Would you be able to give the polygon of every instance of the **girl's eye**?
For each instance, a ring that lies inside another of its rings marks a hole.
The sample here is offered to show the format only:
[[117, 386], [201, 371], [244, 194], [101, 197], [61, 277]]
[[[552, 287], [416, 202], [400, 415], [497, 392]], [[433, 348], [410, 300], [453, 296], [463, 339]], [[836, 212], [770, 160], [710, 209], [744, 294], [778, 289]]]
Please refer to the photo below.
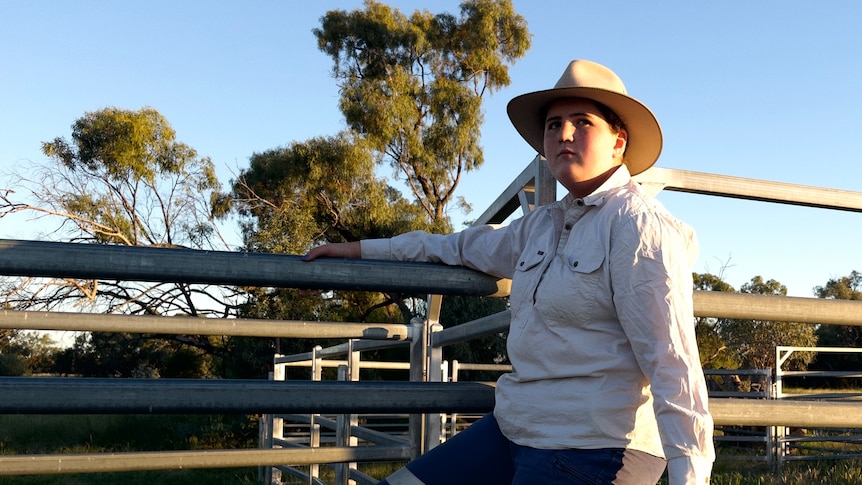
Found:
[[552, 130], [557, 129], [561, 126], [561, 122], [556, 120], [552, 121], [548, 121], [546, 128], [548, 130]]
[[591, 124], [589, 120], [587, 119], [578, 119], [575, 123], [579, 126], [587, 126]]

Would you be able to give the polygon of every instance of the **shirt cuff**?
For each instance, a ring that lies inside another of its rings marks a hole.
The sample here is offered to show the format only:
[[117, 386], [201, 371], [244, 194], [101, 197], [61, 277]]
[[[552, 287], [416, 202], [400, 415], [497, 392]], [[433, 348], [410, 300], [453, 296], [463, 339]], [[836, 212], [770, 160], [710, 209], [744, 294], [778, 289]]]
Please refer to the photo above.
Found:
[[360, 243], [361, 252], [360, 257], [363, 259], [390, 260], [392, 259], [391, 252], [391, 246], [390, 239], [382, 238], [384, 239], [371, 239], [361, 240]]
[[710, 478], [712, 467], [712, 460], [696, 457], [683, 456], [668, 460], [668, 471], [669, 485], [704, 485], [710, 483]]

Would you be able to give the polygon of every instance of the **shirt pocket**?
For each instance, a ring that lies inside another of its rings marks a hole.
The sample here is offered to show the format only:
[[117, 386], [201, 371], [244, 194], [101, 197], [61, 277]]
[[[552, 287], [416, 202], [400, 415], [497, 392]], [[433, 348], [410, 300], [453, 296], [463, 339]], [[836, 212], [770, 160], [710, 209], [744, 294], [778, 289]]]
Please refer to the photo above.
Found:
[[597, 301], [604, 278], [603, 264], [605, 260], [604, 251], [599, 247], [588, 247], [584, 248], [574, 248], [562, 255], [552, 264], [538, 293], [541, 297], [537, 302], [540, 311], [545, 314], [550, 325], [577, 326], [581, 327], [589, 326], [596, 316]]
[[[532, 305], [532, 299], [538, 283], [541, 277], [542, 268], [545, 266], [544, 261], [549, 255], [547, 250], [542, 249], [537, 246], [530, 246], [522, 253], [515, 266], [515, 270], [512, 279], [510, 297], [510, 304], [514, 315], [517, 314], [522, 310]], [[527, 319], [523, 319], [520, 323], [524, 324]]]
[[516, 266], [516, 271], [527, 272], [534, 268], [542, 262], [546, 255], [546, 251], [535, 247], [532, 247], [525, 250], [521, 255]]
[[568, 267], [577, 274], [587, 275], [593, 273], [601, 267], [605, 257], [603, 249], [599, 247], [591, 247], [589, 248], [581, 248], [577, 249], [571, 254], [566, 254], [566, 259], [568, 263]]

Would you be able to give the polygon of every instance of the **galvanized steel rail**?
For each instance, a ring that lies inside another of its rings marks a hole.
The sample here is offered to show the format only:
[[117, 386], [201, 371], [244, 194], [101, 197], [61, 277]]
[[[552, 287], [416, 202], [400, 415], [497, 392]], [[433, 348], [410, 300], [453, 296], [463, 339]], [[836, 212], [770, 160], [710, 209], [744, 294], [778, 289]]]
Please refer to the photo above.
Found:
[[190, 469], [199, 468], [222, 468], [272, 466], [290, 464], [295, 466], [330, 463], [406, 460], [410, 457], [403, 447], [391, 446], [368, 446], [364, 447], [331, 447], [307, 449], [263, 449], [145, 452], [67, 454], [59, 455], [16, 455], [0, 457], [0, 475], [31, 475], [122, 472], [135, 471]]
[[407, 263], [391, 261], [320, 259], [311, 263], [303, 262], [300, 256], [277, 254], [196, 250], [192, 249], [141, 247], [0, 239], [0, 275], [132, 281], [190, 283], [225, 285], [296, 288], [329, 290], [388, 291], [422, 294], [454, 294], [468, 296], [486, 296], [500, 294], [499, 279], [467, 268], [427, 263]]
[[409, 340], [412, 335], [412, 326], [403, 324], [297, 321], [246, 319], [198, 318], [183, 316], [174, 317], [143, 315], [130, 315], [0, 310], [0, 328], [13, 329], [138, 333], [177, 335], [203, 335], [302, 338], [359, 338], [373, 340]]
[[0, 414], [226, 414], [267, 413], [276, 414], [299, 413], [403, 413], [486, 412], [493, 408], [494, 386], [477, 382], [446, 383], [436, 382], [318, 381], [288, 381], [208, 379], [55, 378], [0, 377]]

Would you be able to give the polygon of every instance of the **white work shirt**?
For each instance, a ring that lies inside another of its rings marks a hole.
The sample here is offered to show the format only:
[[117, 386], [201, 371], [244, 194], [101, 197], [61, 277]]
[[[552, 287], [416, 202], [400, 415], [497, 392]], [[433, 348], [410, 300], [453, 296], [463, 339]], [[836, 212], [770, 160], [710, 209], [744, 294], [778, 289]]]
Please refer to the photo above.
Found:
[[691, 227], [673, 217], [661, 204], [644, 194], [623, 165], [598, 190], [580, 200], [568, 195], [562, 200], [539, 208], [506, 226], [484, 225], [449, 235], [432, 235], [417, 231], [386, 239], [362, 241], [362, 258], [435, 262], [466, 266], [495, 276], [512, 279], [510, 300], [512, 317], [507, 342], [508, 356], [514, 371], [498, 378], [494, 415], [505, 437], [518, 444], [541, 449], [587, 448], [631, 448], [667, 458], [671, 485], [708, 482], [714, 456], [712, 419], [708, 411], [707, 392], [696, 345], [692, 298], [693, 285], [691, 269], [698, 250], [695, 235]]

